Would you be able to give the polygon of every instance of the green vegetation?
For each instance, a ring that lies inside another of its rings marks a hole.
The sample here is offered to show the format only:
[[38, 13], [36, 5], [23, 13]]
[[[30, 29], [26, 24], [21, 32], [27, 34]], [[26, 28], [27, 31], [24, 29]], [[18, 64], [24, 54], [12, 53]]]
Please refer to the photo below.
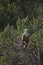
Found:
[[[28, 63], [28, 59], [30, 62], [31, 58], [30, 57], [30, 61], [28, 58], [25, 57], [27, 57], [29, 53], [25, 52], [27, 53], [27, 56], [24, 52], [23, 54], [24, 54], [22, 58], [22, 52], [19, 56], [19, 53], [16, 51], [15, 50], [16, 45], [20, 42], [18, 41], [21, 41], [21, 36], [23, 32], [24, 29], [27, 28], [30, 35], [29, 38], [29, 43], [28, 44], [32, 50], [35, 48], [35, 44], [36, 46], [36, 48], [39, 44], [39, 50], [40, 54], [41, 62], [43, 62], [42, 59], [43, 61], [43, 13], [42, 15], [43, 11], [43, 1], [41, 0], [42, 1], [38, 0], [32, 0], [34, 1], [30, 0], [0, 0], [0, 55], [3, 55], [1, 56], [0, 57], [0, 65], [15, 65], [15, 63], [18, 64], [19, 62], [24, 63], [24, 62]], [[20, 49], [18, 48], [21, 46], [17, 47], [17, 49]], [[29, 63], [28, 65], [30, 65]], [[37, 44], [38, 42], [38, 45]]]

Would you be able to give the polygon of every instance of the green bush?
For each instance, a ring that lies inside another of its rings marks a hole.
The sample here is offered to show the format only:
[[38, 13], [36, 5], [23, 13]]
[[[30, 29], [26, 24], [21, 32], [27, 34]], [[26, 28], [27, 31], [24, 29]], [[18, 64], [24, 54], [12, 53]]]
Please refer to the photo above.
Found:
[[[4, 6], [2, 6], [2, 4], [0, 5], [0, 27], [5, 27], [7, 24], [14, 25], [15, 29], [17, 28], [16, 22], [18, 18], [18, 15], [17, 15], [18, 12], [17, 12], [17, 8], [15, 4], [10, 4], [10, 3], [7, 3], [7, 5], [6, 5], [5, 7]], [[7, 7], [6, 6], [7, 6]], [[6, 8], [5, 8], [6, 7]]]
[[22, 19], [18, 19], [17, 24], [17, 29], [20, 36], [22, 34], [24, 29], [25, 29], [26, 27], [31, 35], [34, 31], [34, 27], [32, 23], [28, 18], [27, 16], [26, 18]]
[[[34, 45], [36, 45], [37, 46], [37, 43], [39, 44], [40, 51], [43, 52], [43, 27], [42, 27], [43, 21], [42, 20], [39, 21], [39, 20], [36, 19], [34, 21], [29, 21], [28, 17], [25, 18], [23, 19], [18, 19], [18, 21], [17, 21], [17, 30], [14, 27], [13, 25], [11, 26], [8, 24], [7, 27], [6, 26], [3, 32], [0, 33], [0, 42], [2, 43], [2, 46], [0, 50], [2, 54], [2, 52], [7, 52], [5, 54], [8, 53], [9, 55], [8, 58], [5, 58], [5, 57], [4, 58], [3, 57], [0, 59], [0, 62], [1, 64], [5, 64], [5, 62], [7, 63], [8, 62], [8, 65], [10, 65], [10, 63], [12, 64], [14, 64], [12, 63], [14, 60], [16, 54], [16, 51], [14, 50], [14, 48], [13, 48], [16, 42], [14, 42], [15, 39], [18, 42], [21, 37], [21, 35], [22, 35], [23, 31], [26, 28], [28, 29], [28, 32], [30, 33], [29, 44], [30, 45], [31, 49], [35, 49], [35, 46]], [[26, 59], [25, 60], [23, 58], [21, 58], [22, 54], [20, 56], [17, 54], [17, 60], [19, 59], [19, 60], [21, 60], [21, 61], [24, 60], [23, 63], [24, 63], [24, 61], [26, 61]], [[39, 24], [40, 21], [42, 22]], [[4, 61], [3, 59], [5, 59]], [[6, 59], [8, 59], [8, 61]], [[17, 40], [18, 39], [18, 41]], [[24, 57], [25, 58], [25, 56]], [[12, 61], [10, 62], [10, 61]], [[12, 41], [13, 41], [13, 42]], [[42, 56], [42, 55], [41, 55]]]

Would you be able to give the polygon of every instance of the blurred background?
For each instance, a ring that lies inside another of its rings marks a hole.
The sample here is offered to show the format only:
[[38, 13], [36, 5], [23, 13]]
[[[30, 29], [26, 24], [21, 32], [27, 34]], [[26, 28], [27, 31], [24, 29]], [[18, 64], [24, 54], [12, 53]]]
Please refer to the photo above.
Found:
[[[21, 57], [22, 56], [22, 53], [20, 51], [21, 55], [17, 54], [17, 52], [14, 49], [13, 46], [17, 45], [17, 41], [19, 43], [19, 42], [21, 39], [20, 39], [24, 29], [27, 28], [30, 35], [30, 37], [29, 37], [29, 45], [31, 47], [32, 51], [35, 53], [35, 49], [36, 49], [36, 56], [38, 52], [39, 55], [38, 56], [40, 56], [38, 57], [38, 60], [34, 59], [35, 61], [38, 61], [39, 60], [41, 63], [43, 65], [43, 0], [0, 0], [0, 65], [20, 65], [20, 64], [17, 64], [21, 62], [21, 65], [33, 65], [33, 61], [30, 62], [31, 58], [30, 59], [28, 59], [29, 57], [27, 57], [28, 56], [29, 52], [28, 53], [26, 52], [23, 53], [24, 54], [24, 57], [23, 58]], [[20, 46], [16, 48], [19, 49]], [[35, 65], [37, 65], [37, 63], [35, 62]], [[24, 54], [24, 53], [27, 53], [27, 54]], [[28, 60], [30, 61], [28, 62]], [[39, 63], [38, 65], [40, 65]], [[22, 51], [23, 49], [21, 50]], [[39, 43], [37, 44], [37, 43]], [[37, 47], [37, 49], [36, 48]], [[39, 57], [41, 57], [39, 58]], [[26, 58], [28, 58], [26, 59]], [[15, 42], [16, 41], [16, 42]], [[35, 48], [35, 49], [34, 48]], [[17, 54], [17, 55], [16, 54]], [[17, 57], [16, 57], [17, 56]], [[26, 62], [26, 63], [25, 63]], [[29, 62], [30, 62], [30, 63]], [[24, 63], [25, 63], [25, 64]]]

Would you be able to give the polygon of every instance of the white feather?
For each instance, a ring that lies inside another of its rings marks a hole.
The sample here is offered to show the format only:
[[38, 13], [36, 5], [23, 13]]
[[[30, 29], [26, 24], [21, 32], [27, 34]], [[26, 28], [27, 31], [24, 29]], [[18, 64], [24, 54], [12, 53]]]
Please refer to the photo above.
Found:
[[23, 39], [24, 34], [26, 37], [29, 36], [28, 29], [24, 29], [24, 33], [22, 34], [22, 38], [20, 39], [24, 40]]

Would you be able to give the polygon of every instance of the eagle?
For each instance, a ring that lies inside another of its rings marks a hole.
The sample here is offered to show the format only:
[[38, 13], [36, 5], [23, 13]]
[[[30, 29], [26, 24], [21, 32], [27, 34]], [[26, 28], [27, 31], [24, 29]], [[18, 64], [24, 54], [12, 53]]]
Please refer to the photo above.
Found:
[[29, 40], [29, 36], [28, 29], [24, 29], [24, 31], [22, 35], [22, 39], [21, 37], [22, 41], [22, 45], [25, 49], [26, 48]]

